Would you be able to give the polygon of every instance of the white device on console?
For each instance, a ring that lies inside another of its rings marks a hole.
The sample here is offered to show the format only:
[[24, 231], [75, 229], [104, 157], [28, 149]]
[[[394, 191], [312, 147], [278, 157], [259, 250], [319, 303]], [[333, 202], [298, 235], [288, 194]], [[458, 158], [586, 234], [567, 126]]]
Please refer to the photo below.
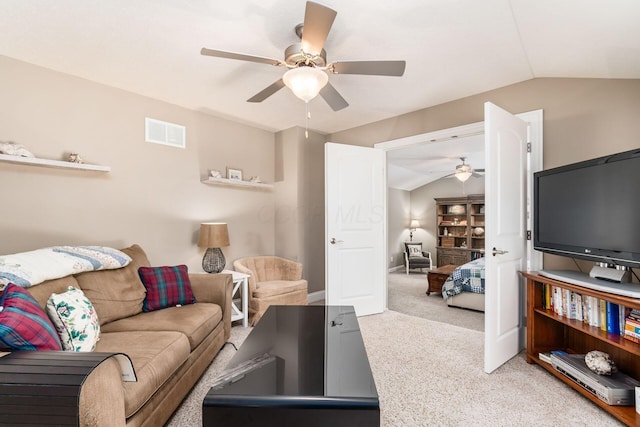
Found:
[[613, 282], [622, 283], [627, 283], [631, 281], [631, 275], [629, 269], [607, 267], [609, 266], [599, 264], [601, 265], [595, 265], [591, 270], [589, 274], [591, 278], [606, 280]]

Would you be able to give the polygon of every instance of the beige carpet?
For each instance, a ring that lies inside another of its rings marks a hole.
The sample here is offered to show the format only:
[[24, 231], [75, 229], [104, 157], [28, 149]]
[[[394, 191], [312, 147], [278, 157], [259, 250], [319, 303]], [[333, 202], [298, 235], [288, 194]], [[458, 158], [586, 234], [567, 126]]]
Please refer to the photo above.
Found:
[[[615, 426], [621, 425], [606, 413], [539, 367], [525, 363], [523, 355], [519, 355], [490, 375], [482, 371], [483, 349], [483, 333], [439, 322], [432, 321], [391, 311], [382, 314], [362, 317], [359, 321], [381, 402], [381, 426], [386, 427], [456, 426]], [[231, 346], [226, 346], [167, 425], [171, 427], [201, 426], [201, 405], [209, 386], [235, 352]], [[232, 342], [239, 344], [245, 339], [249, 330], [237, 326], [232, 328]]]
[[388, 274], [388, 305], [389, 309], [397, 312], [427, 319], [451, 324], [479, 331], [484, 331], [484, 313], [476, 311], [448, 306], [440, 294], [432, 293], [426, 296], [427, 284], [427, 273], [411, 272], [407, 275], [403, 269]]
[[606, 426], [621, 425], [610, 416], [538, 366], [526, 364], [523, 355], [519, 355], [490, 375], [483, 372], [483, 333], [388, 311], [380, 315], [361, 317], [359, 321], [381, 401], [382, 426]]

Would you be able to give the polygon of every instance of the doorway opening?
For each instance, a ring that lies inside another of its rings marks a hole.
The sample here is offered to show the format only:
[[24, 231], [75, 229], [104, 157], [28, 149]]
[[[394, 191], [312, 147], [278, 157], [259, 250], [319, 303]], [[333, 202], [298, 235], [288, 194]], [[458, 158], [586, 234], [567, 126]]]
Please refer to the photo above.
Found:
[[472, 170], [484, 171], [484, 124], [480, 122], [468, 125], [386, 142], [375, 146], [387, 151], [388, 235], [387, 249], [390, 261], [387, 282], [387, 300], [389, 309], [407, 314], [477, 330], [484, 331], [484, 312], [450, 307], [440, 293], [434, 292], [427, 295], [428, 283], [428, 270], [410, 269], [407, 275], [404, 244], [409, 241], [422, 245], [422, 250], [430, 254], [433, 264], [432, 269], [439, 267], [442, 261], [438, 259], [438, 236], [436, 198], [449, 197], [465, 197], [471, 194], [484, 194], [484, 178], [482, 173], [475, 173], [464, 182], [456, 178], [454, 171], [462, 163], [470, 165]]

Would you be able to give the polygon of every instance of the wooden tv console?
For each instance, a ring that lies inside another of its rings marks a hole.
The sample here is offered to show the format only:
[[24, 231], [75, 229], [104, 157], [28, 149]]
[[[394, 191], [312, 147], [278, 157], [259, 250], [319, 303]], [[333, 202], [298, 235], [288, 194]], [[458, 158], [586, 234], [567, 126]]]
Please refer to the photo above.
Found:
[[632, 298], [586, 288], [543, 276], [535, 272], [521, 272], [527, 283], [527, 334], [526, 359], [528, 363], [536, 363], [581, 394], [622, 422], [630, 426], [640, 426], [640, 414], [636, 413], [635, 406], [610, 406], [562, 374], [554, 369], [552, 365], [540, 359], [539, 354], [556, 350], [563, 350], [569, 353], [585, 354], [593, 350], [608, 352], [621, 371], [636, 379], [640, 379], [640, 345], [618, 335], [605, 332], [598, 327], [590, 326], [582, 321], [557, 315], [551, 310], [544, 308], [543, 304], [544, 288], [547, 284], [576, 292], [582, 295], [588, 295], [630, 308], [640, 309], [640, 299]]

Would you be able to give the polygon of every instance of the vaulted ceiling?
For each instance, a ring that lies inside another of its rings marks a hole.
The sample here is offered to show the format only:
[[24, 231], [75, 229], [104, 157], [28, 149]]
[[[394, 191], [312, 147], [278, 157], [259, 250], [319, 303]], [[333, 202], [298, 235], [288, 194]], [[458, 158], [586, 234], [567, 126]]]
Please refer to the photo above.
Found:
[[[311, 101], [310, 128], [323, 133], [335, 132], [537, 77], [640, 78], [640, 3], [636, 0], [444, 0], [321, 0], [338, 13], [325, 44], [328, 60], [407, 60], [404, 77], [330, 75], [330, 81], [350, 105], [334, 113], [320, 97]], [[284, 69], [263, 64], [203, 56], [199, 51], [204, 47], [282, 59], [286, 47], [298, 41], [293, 28], [304, 20], [305, 2], [301, 0], [111, 0], [107, 1], [91, 0], [0, 0], [0, 54], [150, 97], [274, 131], [305, 125], [305, 104], [285, 88], [259, 104], [245, 101], [281, 77]]]

